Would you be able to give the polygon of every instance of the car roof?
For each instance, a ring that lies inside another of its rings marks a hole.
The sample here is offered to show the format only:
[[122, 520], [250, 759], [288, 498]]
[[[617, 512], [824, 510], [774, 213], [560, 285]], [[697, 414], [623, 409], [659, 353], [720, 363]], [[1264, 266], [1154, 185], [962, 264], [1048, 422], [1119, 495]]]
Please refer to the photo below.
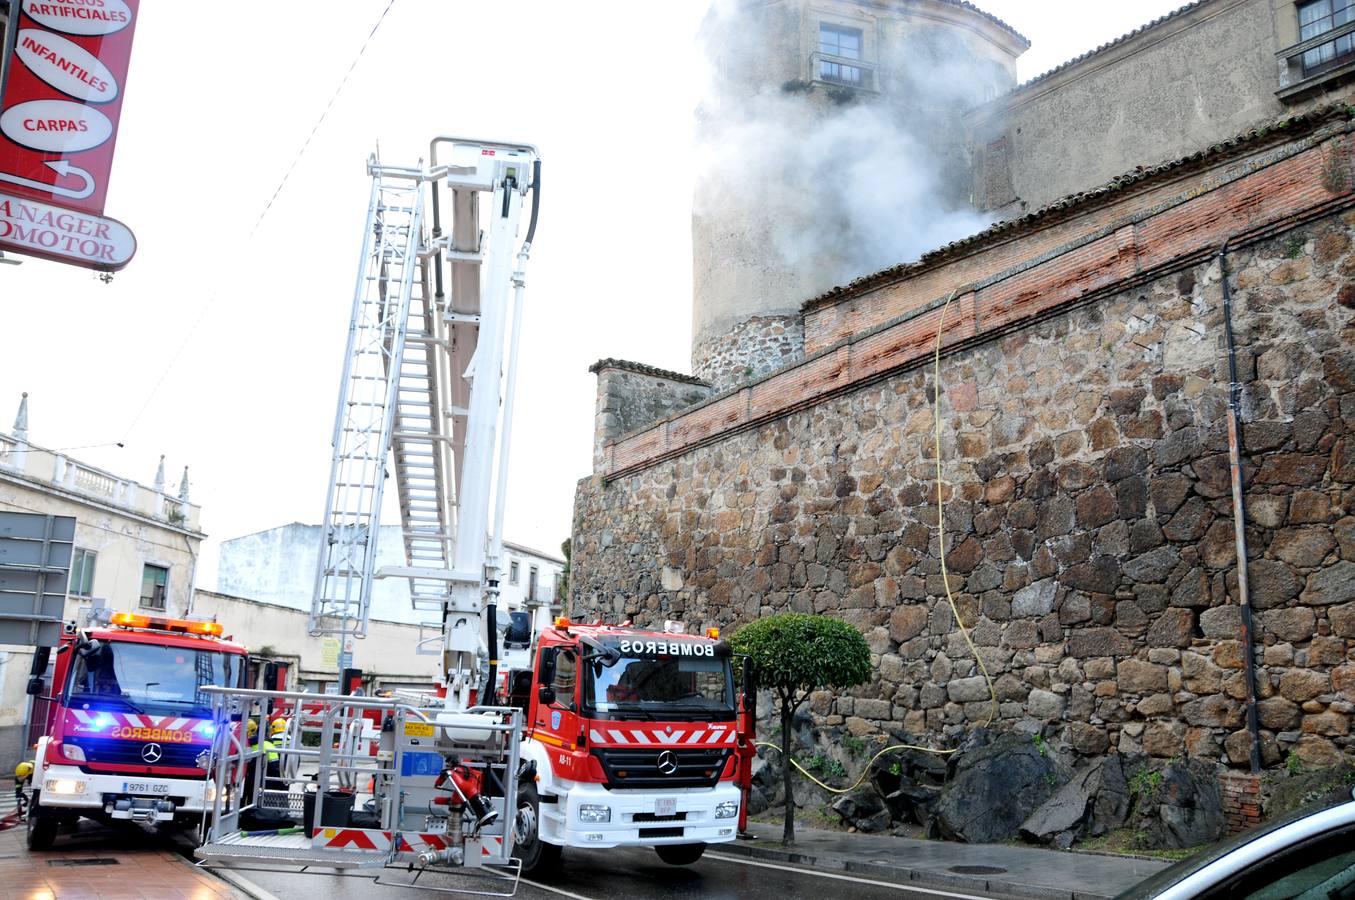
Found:
[[[1199, 853], [1161, 871], [1117, 896], [1116, 900], [1149, 900], [1167, 893], [1170, 889], [1230, 855], [1238, 854], [1238, 870], [1251, 862], [1252, 848], [1259, 855], [1272, 853], [1305, 839], [1355, 823], [1355, 791], [1351, 791], [1349, 800], [1302, 807], [1266, 823], [1215, 843]], [[1219, 875], [1224, 878], [1232, 874], [1231, 870]]]

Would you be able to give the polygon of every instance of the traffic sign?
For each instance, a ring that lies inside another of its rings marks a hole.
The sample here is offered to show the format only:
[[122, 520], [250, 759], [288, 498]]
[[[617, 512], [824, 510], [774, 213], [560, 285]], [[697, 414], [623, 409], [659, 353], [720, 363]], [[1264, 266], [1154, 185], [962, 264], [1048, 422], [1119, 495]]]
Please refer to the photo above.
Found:
[[13, 54], [0, 102], [0, 188], [22, 197], [49, 202], [99, 217], [104, 209], [139, 0], [26, 0], [12, 5], [17, 14], [10, 24], [16, 31]]

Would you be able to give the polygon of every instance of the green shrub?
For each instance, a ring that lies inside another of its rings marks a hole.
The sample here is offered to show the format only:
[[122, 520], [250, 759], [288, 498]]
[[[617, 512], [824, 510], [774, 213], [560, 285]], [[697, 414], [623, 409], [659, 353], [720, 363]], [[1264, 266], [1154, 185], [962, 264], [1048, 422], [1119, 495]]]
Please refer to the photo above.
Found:
[[837, 619], [798, 613], [784, 613], [756, 620], [738, 629], [729, 639], [734, 652], [748, 655], [752, 659], [759, 685], [775, 693], [780, 714], [784, 793], [786, 801], [783, 843], [790, 844], [794, 842], [794, 802], [791, 784], [790, 747], [795, 712], [805, 702], [812, 691], [827, 687], [845, 688], [864, 683], [870, 676], [870, 651], [862, 634], [854, 627]]

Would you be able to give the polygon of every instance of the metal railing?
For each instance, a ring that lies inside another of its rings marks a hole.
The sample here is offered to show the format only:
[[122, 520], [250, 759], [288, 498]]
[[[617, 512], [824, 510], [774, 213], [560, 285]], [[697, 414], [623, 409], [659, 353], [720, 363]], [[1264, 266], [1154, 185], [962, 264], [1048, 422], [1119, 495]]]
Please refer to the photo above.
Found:
[[877, 65], [870, 62], [816, 51], [810, 54], [811, 80], [818, 83], [875, 92], [878, 88], [876, 83]]
[[[396, 864], [420, 870], [455, 871], [484, 866], [518, 867], [513, 855], [521, 712], [508, 707], [481, 707], [461, 712], [411, 705], [410, 698], [377, 698], [210, 687], [202, 690], [211, 697], [216, 728], [209, 761], [209, 811], [202, 824], [197, 855], [207, 864], [380, 868]], [[487, 784], [495, 785], [483, 795], [497, 815], [488, 823], [465, 823], [455, 779], [433, 780], [452, 766], [480, 769]], [[264, 743], [270, 721], [280, 715], [291, 722], [285, 737], [271, 746]], [[254, 720], [259, 738], [253, 745], [248, 739], [248, 723]], [[269, 753], [278, 757], [270, 771]], [[284, 825], [269, 828], [269, 818]]]
[[[1355, 35], [1355, 20], [1338, 26], [1275, 52], [1280, 70], [1280, 84], [1276, 94], [1282, 100], [1287, 100], [1309, 91], [1329, 81], [1355, 74], [1355, 52], [1348, 51], [1338, 52], [1338, 41], [1344, 39], [1349, 43], [1351, 35]], [[1321, 51], [1332, 44], [1332, 57], [1323, 62]]]

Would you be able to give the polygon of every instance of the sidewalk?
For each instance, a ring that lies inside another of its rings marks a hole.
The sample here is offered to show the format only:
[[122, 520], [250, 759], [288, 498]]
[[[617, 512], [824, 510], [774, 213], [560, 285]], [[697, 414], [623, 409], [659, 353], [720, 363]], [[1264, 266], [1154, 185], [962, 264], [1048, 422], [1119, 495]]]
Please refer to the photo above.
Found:
[[1167, 866], [1169, 862], [1006, 845], [979, 845], [810, 829], [797, 826], [795, 846], [787, 849], [780, 844], [782, 826], [750, 822], [749, 829], [757, 838], [711, 847], [711, 852], [798, 864], [924, 886], [1036, 898], [1040, 900], [1106, 900]]
[[0, 833], [0, 898], [80, 900], [121, 900], [125, 898], [153, 898], [157, 900], [220, 900], [250, 896], [210, 874], [195, 867], [170, 849], [148, 846], [137, 835], [121, 836], [89, 824], [81, 828], [89, 834], [63, 832], [58, 838], [53, 852], [29, 852], [25, 845], [25, 831], [23, 824]]

